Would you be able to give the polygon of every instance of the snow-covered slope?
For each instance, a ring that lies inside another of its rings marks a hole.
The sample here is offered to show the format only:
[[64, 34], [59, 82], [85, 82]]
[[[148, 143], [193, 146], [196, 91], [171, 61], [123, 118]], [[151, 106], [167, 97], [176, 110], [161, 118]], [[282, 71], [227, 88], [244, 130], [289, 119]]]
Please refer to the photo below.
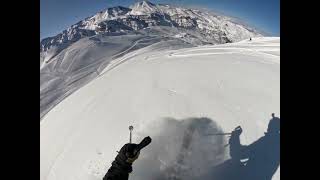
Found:
[[[186, 127], [191, 117], [202, 130], [195, 134], [190, 146], [190, 152], [185, 154], [187, 160], [184, 165], [192, 169], [186, 174], [182, 174], [182, 179], [193, 179], [192, 174], [199, 172], [195, 167], [199, 167], [204, 171], [210, 171], [208, 165], [218, 163], [228, 158], [228, 147], [221, 151], [214, 148], [222, 146], [226, 139], [215, 139], [211, 136], [205, 136], [199, 132], [205, 131], [212, 132], [229, 132], [238, 125], [242, 126], [244, 132], [241, 136], [242, 144], [249, 144], [263, 136], [272, 112], [280, 116], [280, 38], [269, 38], [255, 38], [251, 41], [245, 40], [240, 42], [221, 45], [186, 48], [177, 50], [166, 50], [167, 44], [159, 42], [117, 58], [101, 70], [98, 77], [65, 99], [50, 111], [41, 121], [40, 134], [41, 180], [101, 180], [121, 146], [128, 141], [128, 125], [134, 125], [134, 143], [139, 141], [146, 135], [150, 135], [154, 141], [145, 149], [133, 167], [133, 172], [130, 176], [130, 180], [150, 180], [166, 172], [166, 167], [175, 165], [175, 161], [180, 154], [180, 149]], [[272, 180], [280, 180], [280, 167], [274, 176]], [[213, 122], [208, 121], [202, 117], [210, 118]]]
[[168, 47], [177, 48], [181, 48], [209, 44], [221, 44], [231, 42], [235, 42], [252, 37], [262, 36], [259, 32], [229, 17], [218, 15], [208, 12], [167, 5], [155, 4], [148, 1], [142, 1], [135, 4], [128, 8], [120, 6], [106, 9], [73, 25], [69, 28], [56, 36], [44, 39], [40, 42], [40, 119], [56, 105], [79, 88], [93, 79], [99, 74], [99, 70], [108, 65], [110, 61], [131, 51], [148, 46], [156, 42], [162, 42], [166, 41]]
[[104, 67], [108, 66], [109, 63], [118, 58], [128, 53], [144, 47], [148, 46], [157, 42], [161, 42], [166, 45], [167, 48], [175, 49], [185, 47], [190, 47], [193, 45], [187, 44], [181, 40], [174, 38], [167, 38], [160, 35], [166, 28], [160, 28], [154, 27], [146, 32], [128, 33], [124, 34], [110, 33], [108, 36], [100, 35], [93, 37], [84, 38], [74, 43], [62, 51], [52, 59], [46, 66], [41, 69], [40, 74], [40, 117], [42, 117], [53, 107], [69, 95], [96, 77]]

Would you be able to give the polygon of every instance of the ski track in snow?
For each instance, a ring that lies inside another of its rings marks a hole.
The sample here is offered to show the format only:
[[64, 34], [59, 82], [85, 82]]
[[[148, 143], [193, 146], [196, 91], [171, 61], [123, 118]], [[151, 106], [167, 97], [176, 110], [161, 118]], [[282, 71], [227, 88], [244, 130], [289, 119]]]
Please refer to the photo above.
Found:
[[[129, 53], [125, 55], [119, 59], [116, 59], [108, 63], [108, 66], [102, 70], [99, 74], [99, 76], [101, 76], [115, 68], [123, 63], [124, 63], [128, 60], [134, 57], [142, 51], [143, 51], [144, 48], [140, 49], [139, 49], [131, 53]], [[131, 47], [124, 51], [119, 53], [120, 54], [122, 54], [128, 51], [136, 46], [139, 42], [147, 39], [150, 40], [150, 38], [142, 38], [144, 39], [140, 39], [134, 43]], [[116, 57], [115, 55], [114, 57]]]
[[[250, 55], [248, 54], [253, 53], [253, 55], [261, 55], [279, 58], [279, 56], [267, 53], [264, 51], [270, 51], [270, 52], [274, 51], [278, 52], [279, 50], [279, 45], [274, 45], [274, 43], [269, 43], [271, 44], [260, 45], [254, 46], [256, 45], [247, 45], [248, 47], [247, 48], [239, 47], [233, 47], [234, 45], [229, 46], [224, 44], [222, 45], [209, 46], [197, 48], [186, 50], [179, 50], [179, 52], [171, 52], [166, 56], [173, 57], [180, 57], [201, 56], [216, 55], [233, 54], [240, 53]], [[143, 48], [128, 54], [119, 59], [110, 62], [108, 66], [98, 74], [100, 76], [115, 68], [128, 60], [132, 59], [134, 57], [138, 54], [145, 51], [144, 48]], [[112, 57], [115, 57], [128, 51], [138, 44], [141, 40], [142, 41], [146, 39], [138, 39], [132, 46], [126, 50], [115, 55]], [[220, 52], [209, 52], [205, 53], [200, 51], [212, 51], [215, 50], [223, 50]], [[276, 60], [271, 62], [276, 63], [280, 64], [280, 61]], [[145, 55], [144, 59], [150, 59], [150, 57]], [[251, 49], [250, 46], [253, 48], [260, 47], [257, 49]], [[267, 61], [263, 61], [266, 63], [270, 63], [271, 61], [265, 62]], [[194, 53], [188, 53], [190, 52], [196, 52]], [[236, 44], [240, 44], [238, 43], [233, 43]]]
[[[227, 47], [227, 46], [223, 48], [217, 47], [216, 49], [215, 47], [209, 48], [201, 48], [193, 49], [175, 53], [170, 53], [169, 56], [172, 57], [181, 57], [200, 56], [214, 55], [229, 54], [235, 54], [240, 53], [249, 55], [253, 53], [254, 54], [278, 58], [281, 56], [271, 54], [265, 52], [277, 52], [279, 51], [279, 47], [278, 46], [274, 46], [271, 48], [267, 48], [267, 46], [262, 46], [265, 48], [252, 49], [249, 47], [245, 48], [239, 47]], [[271, 61], [275, 63], [280, 63], [280, 61], [276, 60], [277, 61]], [[202, 52], [204, 51], [210, 51], [208, 52]], [[192, 53], [189, 52], [194, 52]]]

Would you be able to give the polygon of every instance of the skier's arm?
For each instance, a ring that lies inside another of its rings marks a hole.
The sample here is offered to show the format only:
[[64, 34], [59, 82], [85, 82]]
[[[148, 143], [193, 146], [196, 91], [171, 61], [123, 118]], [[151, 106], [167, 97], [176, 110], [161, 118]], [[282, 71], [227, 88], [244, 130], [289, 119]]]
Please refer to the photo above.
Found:
[[237, 160], [248, 158], [249, 154], [250, 154], [248, 150], [249, 150], [247, 145], [241, 145], [240, 140], [240, 136], [242, 132], [242, 128], [240, 126], [236, 127], [234, 131], [233, 130], [231, 136], [229, 140], [230, 150], [230, 155], [232, 159], [239, 159]]
[[106, 174], [103, 179], [104, 180], [127, 180], [129, 176], [129, 173], [133, 172], [132, 171], [132, 165], [135, 160], [139, 158], [140, 150], [142, 149], [151, 143], [151, 139], [149, 136], [145, 138], [138, 144], [136, 144], [130, 143], [126, 144], [121, 148], [111, 166]]

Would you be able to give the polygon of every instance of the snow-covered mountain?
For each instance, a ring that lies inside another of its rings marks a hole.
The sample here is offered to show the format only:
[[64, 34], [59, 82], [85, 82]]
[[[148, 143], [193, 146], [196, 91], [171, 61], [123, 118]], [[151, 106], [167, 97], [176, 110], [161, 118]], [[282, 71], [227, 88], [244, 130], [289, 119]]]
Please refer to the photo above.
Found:
[[256, 36], [261, 36], [261, 34], [252, 28], [236, 22], [232, 18], [194, 9], [184, 8], [167, 5], [158, 4], [154, 4], [148, 1], [141, 1], [143, 2], [138, 2], [129, 8], [119, 6], [106, 9], [73, 25], [69, 28], [56, 36], [43, 39], [40, 44], [40, 52], [44, 53], [53, 48], [60, 50], [84, 37], [88, 37], [105, 32], [125, 32], [143, 29], [153, 26], [165, 26], [191, 31], [183, 35], [187, 36], [192, 36], [195, 32], [197, 36], [193, 38], [199, 38], [204, 43], [208, 43], [219, 44], [229, 42], [234, 42]]
[[143, 1], [136, 3], [128, 8], [120, 6], [106, 9], [73, 25], [56, 36], [43, 39], [40, 43], [40, 116], [41, 118], [53, 107], [73, 92], [99, 75], [100, 71], [109, 66], [112, 61], [132, 51], [157, 43], [161, 43], [164, 49], [176, 49], [194, 46], [210, 44], [219, 44], [235, 42], [252, 37], [263, 36], [258, 31], [239, 22], [232, 18], [208, 12], [192, 9], [160, 4], [154, 4], [148, 1]]

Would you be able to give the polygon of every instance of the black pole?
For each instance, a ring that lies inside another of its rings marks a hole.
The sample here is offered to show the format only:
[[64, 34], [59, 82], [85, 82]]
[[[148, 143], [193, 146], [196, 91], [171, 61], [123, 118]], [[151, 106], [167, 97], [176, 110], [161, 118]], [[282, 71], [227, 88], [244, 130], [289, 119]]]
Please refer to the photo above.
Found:
[[215, 133], [213, 134], [205, 134], [209, 136], [222, 135], [231, 135], [231, 133]]
[[131, 145], [132, 141], [132, 134], [133, 126], [131, 126], [133, 125], [129, 126], [130, 134], [129, 142]]

